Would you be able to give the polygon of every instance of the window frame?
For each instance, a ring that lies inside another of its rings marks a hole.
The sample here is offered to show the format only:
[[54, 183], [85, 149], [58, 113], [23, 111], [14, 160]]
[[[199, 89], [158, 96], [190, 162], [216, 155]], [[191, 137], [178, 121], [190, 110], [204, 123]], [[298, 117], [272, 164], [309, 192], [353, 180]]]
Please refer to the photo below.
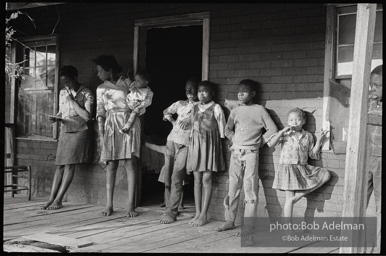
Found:
[[[59, 35], [55, 34], [51, 35], [44, 35], [18, 38], [17, 46], [12, 47], [16, 56], [19, 55], [18, 59], [19, 58], [24, 60], [24, 49], [29, 46], [34, 45], [38, 46], [43, 45], [47, 46], [51, 43], [56, 46], [55, 53], [55, 78], [53, 87], [53, 91], [54, 97], [53, 99], [54, 109], [52, 114], [54, 115], [58, 112], [59, 108], [59, 80], [60, 58], [60, 46]], [[18, 136], [17, 132], [15, 133], [17, 140], [26, 140], [49, 141], [57, 141], [59, 136], [59, 125], [57, 122], [52, 124], [53, 128], [52, 137], [41, 138], [21, 137]], [[15, 84], [16, 89], [14, 110], [15, 114], [15, 119], [14, 121], [17, 125], [17, 116], [18, 114], [17, 107], [19, 103], [18, 100], [18, 96], [19, 92], [18, 88], [20, 85], [20, 81], [16, 81]], [[22, 57], [20, 58], [20, 53]]]
[[[349, 7], [356, 7], [358, 4], [327, 4], [326, 29], [325, 52], [324, 75], [323, 105], [323, 121], [322, 125], [324, 130], [330, 131], [330, 122], [328, 121], [327, 110], [329, 105], [330, 99], [330, 80], [344, 80], [351, 79], [353, 75], [343, 75], [337, 76], [337, 66], [338, 62], [337, 51], [338, 46], [337, 42], [338, 38], [338, 15], [345, 15], [353, 12], [348, 12], [343, 14], [337, 12], [338, 8]], [[333, 150], [331, 146], [330, 136], [329, 139], [322, 147], [322, 151], [325, 152], [333, 153]], [[381, 10], [383, 11], [383, 4], [381, 9], [380, 6], [377, 6], [377, 12]], [[357, 13], [357, 9], [355, 9], [355, 14]]]

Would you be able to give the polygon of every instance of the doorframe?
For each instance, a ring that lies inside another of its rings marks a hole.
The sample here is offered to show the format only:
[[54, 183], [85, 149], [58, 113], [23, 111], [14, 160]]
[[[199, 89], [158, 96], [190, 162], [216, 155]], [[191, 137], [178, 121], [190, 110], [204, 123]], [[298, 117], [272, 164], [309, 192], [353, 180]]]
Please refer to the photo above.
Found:
[[134, 40], [133, 61], [133, 65], [134, 73], [138, 70], [139, 52], [139, 33], [141, 26], [147, 29], [154, 28], [163, 28], [180, 26], [201, 25], [203, 26], [202, 57], [202, 69], [201, 80], [209, 80], [209, 52], [210, 30], [210, 12], [203, 12], [201, 13], [195, 13], [179, 15], [167, 16], [152, 18], [136, 19], [134, 29]]

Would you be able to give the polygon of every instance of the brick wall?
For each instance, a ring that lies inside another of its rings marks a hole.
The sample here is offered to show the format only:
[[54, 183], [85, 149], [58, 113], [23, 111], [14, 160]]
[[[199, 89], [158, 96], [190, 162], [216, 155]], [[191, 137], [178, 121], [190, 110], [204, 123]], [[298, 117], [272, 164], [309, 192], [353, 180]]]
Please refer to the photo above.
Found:
[[[326, 13], [326, 7], [322, 4], [181, 4], [174, 3], [161, 4], [71, 4], [29, 9], [28, 13], [35, 21], [36, 31], [28, 20], [21, 19], [19, 24], [24, 26], [25, 33], [50, 34], [54, 29], [58, 16], [56, 7], [60, 14], [60, 20], [54, 31], [60, 36], [60, 57], [61, 65], [71, 64], [77, 67], [80, 75], [79, 80], [94, 91], [100, 82], [96, 76], [95, 67], [91, 60], [101, 54], [114, 54], [125, 71], [132, 63], [134, 19], [145, 18], [209, 11], [211, 16], [210, 39], [210, 54], [209, 79], [220, 85], [217, 94], [218, 101], [223, 107], [225, 99], [236, 99], [237, 85], [241, 79], [249, 78], [261, 82], [257, 97], [258, 103], [264, 105], [269, 111], [278, 128], [282, 128], [288, 109], [296, 106], [305, 108], [309, 113], [305, 128], [319, 136], [322, 123], [322, 108]], [[301, 216], [305, 213], [317, 216], [340, 216], [342, 209], [345, 155], [335, 155], [330, 152], [322, 152], [320, 161], [310, 161], [311, 164], [328, 168], [332, 174], [331, 180], [323, 187], [297, 203], [294, 209], [295, 216]], [[49, 194], [54, 168], [53, 161], [48, 159], [49, 154], [55, 154], [56, 142], [17, 140], [18, 164], [32, 164], [34, 174], [34, 196], [45, 196]], [[282, 192], [271, 189], [275, 168], [277, 167], [280, 148], [262, 148], [260, 158], [260, 171], [261, 175], [258, 210], [260, 216], [280, 215], [285, 198]], [[100, 204], [105, 204], [105, 177], [103, 164], [96, 164], [79, 167], [68, 194], [68, 200]], [[228, 189], [228, 170], [215, 176], [210, 211], [211, 218], [223, 220], [224, 215], [222, 203]], [[126, 206], [126, 178], [121, 166], [118, 171], [114, 205]], [[230, 152], [226, 151], [226, 158], [229, 165]]]

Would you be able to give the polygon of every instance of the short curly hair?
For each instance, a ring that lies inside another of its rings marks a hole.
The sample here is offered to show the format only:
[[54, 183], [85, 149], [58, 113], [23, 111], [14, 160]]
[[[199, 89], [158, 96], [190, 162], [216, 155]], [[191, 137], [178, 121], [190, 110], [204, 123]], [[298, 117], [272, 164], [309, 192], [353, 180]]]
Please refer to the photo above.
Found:
[[244, 85], [248, 87], [252, 92], [257, 92], [258, 82], [255, 81], [250, 79], [244, 79], [239, 82], [239, 85]]
[[376, 67], [372, 70], [371, 74], [374, 74], [382, 76], [382, 65], [380, 65]]
[[288, 112], [287, 116], [289, 116], [290, 113], [298, 113], [300, 117], [301, 116], [305, 122], [306, 119], [306, 115], [305, 112], [301, 109], [297, 107], [295, 108], [294, 108], [288, 111]]
[[62, 76], [64, 76], [73, 80], [78, 76], [78, 72], [76, 68], [75, 67], [71, 65], [66, 65], [68, 66], [62, 66], [60, 69], [59, 74], [60, 78]]
[[200, 87], [200, 86], [209, 88], [212, 92], [214, 95], [216, 91], [215, 88], [215, 84], [209, 81], [205, 80], [206, 81], [201, 81], [198, 83], [198, 87]]

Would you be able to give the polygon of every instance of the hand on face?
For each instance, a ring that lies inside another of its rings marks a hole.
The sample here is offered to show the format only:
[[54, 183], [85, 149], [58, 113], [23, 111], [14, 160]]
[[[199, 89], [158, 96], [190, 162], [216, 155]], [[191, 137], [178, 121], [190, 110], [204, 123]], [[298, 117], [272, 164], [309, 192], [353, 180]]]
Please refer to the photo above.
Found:
[[305, 120], [303, 118], [299, 113], [295, 112], [290, 112], [288, 118], [288, 125], [292, 130], [297, 131], [301, 131], [303, 124], [304, 126]]

